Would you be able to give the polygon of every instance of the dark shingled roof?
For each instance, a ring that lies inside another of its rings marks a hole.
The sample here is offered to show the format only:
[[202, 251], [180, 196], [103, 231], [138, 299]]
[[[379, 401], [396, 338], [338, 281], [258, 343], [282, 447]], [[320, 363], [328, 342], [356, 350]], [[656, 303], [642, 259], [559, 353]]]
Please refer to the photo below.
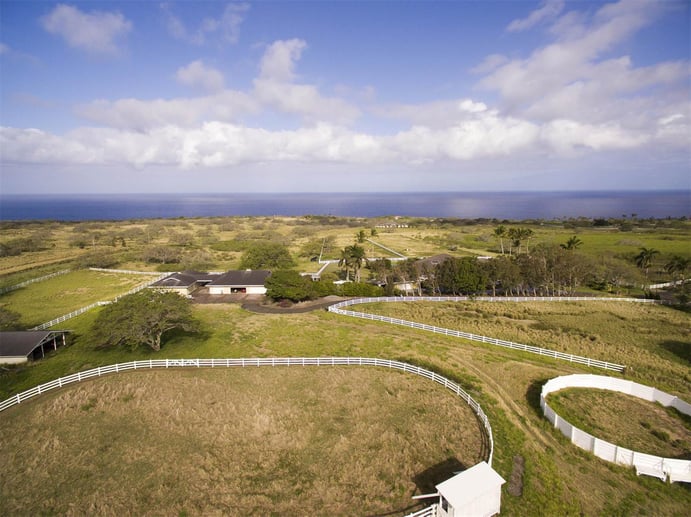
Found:
[[208, 283], [222, 275], [211, 273], [206, 273], [191, 271], [185, 271], [187, 272], [175, 273], [170, 275], [152, 284], [152, 287], [183, 288], [187, 288], [193, 285], [197, 282], [203, 282]]
[[223, 274], [208, 285], [213, 286], [246, 287], [251, 286], [264, 286], [266, 279], [270, 276], [271, 272], [268, 270], [232, 270]]
[[63, 334], [63, 331], [11, 331], [9, 332], [0, 332], [0, 357], [14, 357], [27, 356], [43, 343], [47, 342], [52, 339], [55, 334]]

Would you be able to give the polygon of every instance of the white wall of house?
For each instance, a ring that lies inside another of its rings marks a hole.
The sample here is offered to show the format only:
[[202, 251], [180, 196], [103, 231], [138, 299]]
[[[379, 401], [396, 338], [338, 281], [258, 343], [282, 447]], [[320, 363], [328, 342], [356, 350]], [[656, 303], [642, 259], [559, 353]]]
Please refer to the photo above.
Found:
[[247, 294], [259, 294], [261, 295], [266, 294], [267, 290], [264, 286], [248, 286], [246, 290]]

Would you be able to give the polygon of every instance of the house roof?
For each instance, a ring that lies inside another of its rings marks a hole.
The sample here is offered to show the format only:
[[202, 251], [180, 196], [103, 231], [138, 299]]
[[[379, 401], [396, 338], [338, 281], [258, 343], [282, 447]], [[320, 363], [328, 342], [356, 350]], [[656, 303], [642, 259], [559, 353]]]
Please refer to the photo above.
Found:
[[483, 461], [447, 480], [436, 486], [439, 494], [445, 498], [454, 509], [461, 509], [471, 502], [479, 498], [486, 497], [506, 482], [499, 474], [490, 467], [487, 463]]
[[271, 272], [268, 270], [231, 270], [221, 275], [208, 285], [213, 286], [246, 287], [251, 286], [264, 286], [266, 279], [270, 276]]
[[152, 287], [183, 288], [187, 288], [198, 282], [210, 282], [222, 275], [215, 273], [205, 273], [193, 271], [186, 271], [184, 272], [174, 273], [152, 284]]
[[36, 348], [49, 341], [57, 334], [64, 334], [66, 331], [11, 331], [7, 332], [0, 332], [0, 357], [25, 357], [32, 353]]

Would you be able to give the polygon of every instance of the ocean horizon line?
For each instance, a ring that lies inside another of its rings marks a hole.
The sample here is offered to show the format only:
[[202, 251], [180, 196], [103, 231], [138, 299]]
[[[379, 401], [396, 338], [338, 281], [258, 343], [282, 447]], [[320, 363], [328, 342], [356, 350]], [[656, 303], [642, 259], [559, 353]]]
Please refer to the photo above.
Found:
[[318, 193], [314, 192], [290, 193], [224, 193], [220, 192], [196, 193], [20, 194], [0, 194], [0, 220], [55, 220], [62, 221], [117, 220], [194, 217], [251, 216], [288, 216], [325, 215], [345, 217], [363, 217], [406, 216], [413, 217], [518, 220], [536, 219], [549, 220], [578, 217], [609, 218], [633, 215], [644, 218], [689, 217], [691, 213], [691, 190], [670, 190], [640, 191], [636, 190], [594, 191], [575, 191], [382, 192]]

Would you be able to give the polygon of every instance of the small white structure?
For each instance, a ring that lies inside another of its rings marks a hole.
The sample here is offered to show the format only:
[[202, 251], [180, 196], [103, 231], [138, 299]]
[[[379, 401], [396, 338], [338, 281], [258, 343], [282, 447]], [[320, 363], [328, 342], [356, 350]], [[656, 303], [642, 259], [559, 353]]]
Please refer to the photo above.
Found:
[[437, 517], [489, 517], [499, 513], [501, 504], [501, 487], [506, 481], [484, 461], [435, 486], [439, 494], [439, 504], [437, 510]]

